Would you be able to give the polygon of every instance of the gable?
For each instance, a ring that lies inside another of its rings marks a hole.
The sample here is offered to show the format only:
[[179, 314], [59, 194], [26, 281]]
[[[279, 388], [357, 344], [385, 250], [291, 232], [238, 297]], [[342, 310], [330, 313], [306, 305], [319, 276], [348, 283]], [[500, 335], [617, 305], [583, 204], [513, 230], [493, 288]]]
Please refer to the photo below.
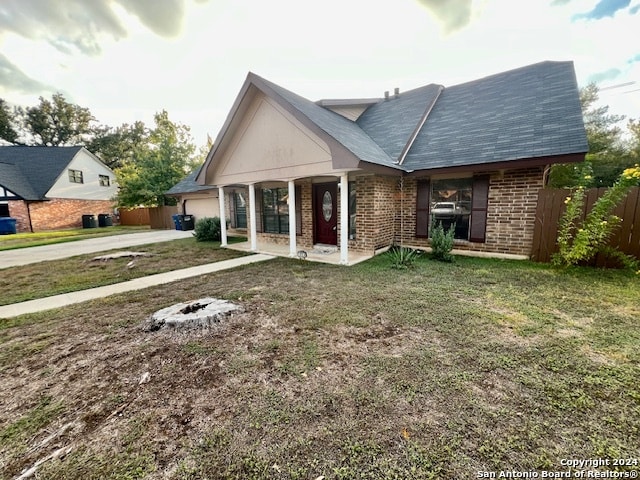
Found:
[[[45, 195], [49, 198], [59, 198], [93, 200], [109, 200], [113, 198], [117, 192], [117, 188], [114, 173], [85, 149], [80, 149], [66, 166], [59, 174], [55, 182]], [[75, 183], [70, 181], [69, 170], [73, 170], [78, 172], [82, 172], [83, 183]], [[100, 176], [109, 177], [109, 186], [104, 186], [100, 184]]]
[[305, 126], [276, 102], [262, 93], [258, 93], [254, 97], [237, 127], [227, 132], [230, 138], [226, 139], [228, 146], [213, 167], [213, 176], [206, 175], [213, 185], [227, 185], [239, 183], [249, 183], [267, 180], [282, 180], [326, 173], [333, 169], [331, 151], [327, 143]]

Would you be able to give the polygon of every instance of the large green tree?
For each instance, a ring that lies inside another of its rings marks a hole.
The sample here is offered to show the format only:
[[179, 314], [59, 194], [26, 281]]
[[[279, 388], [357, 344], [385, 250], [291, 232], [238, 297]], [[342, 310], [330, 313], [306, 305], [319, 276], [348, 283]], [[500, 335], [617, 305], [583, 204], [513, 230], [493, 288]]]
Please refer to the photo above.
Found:
[[102, 161], [108, 166], [113, 169], [121, 168], [125, 163], [133, 161], [135, 152], [145, 145], [149, 139], [149, 131], [142, 121], [137, 121], [130, 125], [125, 123], [118, 127], [100, 126], [94, 130], [94, 136], [86, 146], [93, 153], [99, 156]]
[[633, 165], [627, 146], [623, 138], [623, 131], [621, 123], [625, 116], [609, 114], [609, 106], [598, 105], [599, 91], [597, 85], [592, 83], [580, 90], [580, 98], [589, 150], [584, 164], [568, 164], [554, 165], [551, 170], [549, 184], [553, 187], [573, 187], [578, 185], [604, 187], [613, 185], [623, 170]]
[[135, 148], [131, 159], [124, 162], [122, 166], [115, 171], [120, 189], [117, 198], [118, 205], [123, 207], [146, 206], [159, 206], [174, 203], [173, 199], [165, 197], [164, 193], [185, 176], [192, 161], [195, 150], [188, 126], [174, 123], [170, 120], [167, 112], [163, 110], [154, 116], [155, 127], [149, 133], [148, 142]]
[[14, 117], [10, 108], [6, 101], [0, 98], [0, 139], [10, 143], [16, 143], [18, 139], [18, 134], [14, 127], [13, 120]]
[[91, 137], [93, 133], [93, 123], [95, 119], [88, 108], [73, 104], [67, 101], [62, 93], [57, 93], [52, 95], [51, 101], [40, 96], [39, 104], [33, 107], [17, 109], [24, 129], [30, 138], [27, 143], [46, 146], [59, 146], [84, 145]]

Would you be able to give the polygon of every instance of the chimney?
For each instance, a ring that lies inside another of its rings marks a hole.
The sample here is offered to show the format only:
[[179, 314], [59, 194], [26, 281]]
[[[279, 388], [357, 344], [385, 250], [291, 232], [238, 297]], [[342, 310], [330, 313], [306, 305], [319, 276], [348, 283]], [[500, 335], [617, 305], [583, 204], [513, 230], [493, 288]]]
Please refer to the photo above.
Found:
[[389, 100], [389, 91], [385, 91], [384, 94], [385, 101]]
[[394, 95], [396, 99], [399, 98], [400, 92], [400, 90], [397, 86], [394, 90]]

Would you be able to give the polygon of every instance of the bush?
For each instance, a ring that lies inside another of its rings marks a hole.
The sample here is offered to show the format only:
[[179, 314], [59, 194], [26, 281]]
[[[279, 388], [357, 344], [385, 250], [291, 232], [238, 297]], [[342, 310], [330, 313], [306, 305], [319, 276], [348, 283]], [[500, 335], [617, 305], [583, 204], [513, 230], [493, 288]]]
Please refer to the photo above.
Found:
[[431, 243], [432, 253], [431, 255], [433, 259], [445, 262], [454, 262], [454, 257], [451, 253], [454, 243], [455, 223], [451, 225], [447, 232], [445, 232], [441, 222], [436, 222], [432, 228]]
[[411, 248], [400, 246], [394, 246], [387, 252], [392, 261], [392, 267], [398, 269], [405, 269], [413, 267], [415, 262], [422, 252]]
[[195, 225], [194, 234], [193, 234], [197, 241], [221, 241], [221, 232], [220, 217], [206, 217], [196, 221]]

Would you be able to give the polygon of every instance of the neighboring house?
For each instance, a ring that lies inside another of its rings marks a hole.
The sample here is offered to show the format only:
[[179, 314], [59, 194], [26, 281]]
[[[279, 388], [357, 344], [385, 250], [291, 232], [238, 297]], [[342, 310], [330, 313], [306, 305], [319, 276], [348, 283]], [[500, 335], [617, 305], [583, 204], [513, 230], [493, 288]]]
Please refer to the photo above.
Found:
[[203, 186], [196, 183], [195, 179], [200, 169], [196, 169], [167, 191], [165, 195], [176, 197], [178, 201], [178, 208], [181, 213], [187, 215], [193, 215], [196, 220], [206, 217], [220, 217], [220, 212], [218, 198], [218, 188], [210, 186]]
[[350, 264], [349, 252], [371, 254], [394, 243], [426, 248], [434, 220], [433, 206], [446, 227], [455, 224], [455, 249], [525, 258], [531, 254], [537, 198], [551, 164], [584, 161], [587, 144], [573, 62], [543, 62], [449, 87], [432, 84], [402, 93], [385, 94], [384, 98], [309, 101], [250, 72], [196, 180], [200, 185], [218, 186], [223, 210], [238, 224], [238, 211], [227, 207], [245, 199], [244, 221], [247, 225], [251, 251], [269, 242], [289, 244], [290, 256], [319, 244], [339, 247], [341, 264]]
[[94, 155], [82, 147], [2, 146], [0, 150], [0, 216], [17, 218], [16, 228], [18, 232], [27, 232], [78, 227], [82, 226], [82, 216], [92, 214], [113, 214], [113, 198], [117, 192], [114, 172], [106, 166]]

